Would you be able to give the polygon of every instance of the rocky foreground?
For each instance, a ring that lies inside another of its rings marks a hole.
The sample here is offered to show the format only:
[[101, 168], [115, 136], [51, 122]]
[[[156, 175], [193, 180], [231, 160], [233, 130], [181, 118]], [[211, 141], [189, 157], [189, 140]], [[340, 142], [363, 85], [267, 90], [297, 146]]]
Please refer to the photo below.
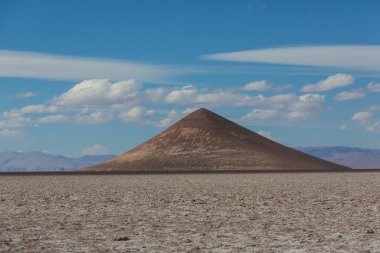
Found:
[[197, 248], [202, 252], [315, 252], [380, 252], [380, 196], [379, 192], [380, 174], [375, 172], [367, 173], [299, 173], [257, 174], [197, 174], [175, 175], [43, 176], [0, 176], [0, 252], [189, 252]]

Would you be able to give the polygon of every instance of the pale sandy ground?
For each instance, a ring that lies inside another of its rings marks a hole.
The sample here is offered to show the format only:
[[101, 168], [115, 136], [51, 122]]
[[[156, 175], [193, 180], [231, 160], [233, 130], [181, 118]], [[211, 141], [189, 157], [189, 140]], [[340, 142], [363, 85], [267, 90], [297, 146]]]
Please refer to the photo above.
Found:
[[244, 252], [380, 252], [380, 173], [284, 173], [280, 174], [200, 174], [174, 175], [46, 176], [0, 176], [0, 252], [188, 252], [198, 246], [202, 252], [230, 252], [234, 248]]

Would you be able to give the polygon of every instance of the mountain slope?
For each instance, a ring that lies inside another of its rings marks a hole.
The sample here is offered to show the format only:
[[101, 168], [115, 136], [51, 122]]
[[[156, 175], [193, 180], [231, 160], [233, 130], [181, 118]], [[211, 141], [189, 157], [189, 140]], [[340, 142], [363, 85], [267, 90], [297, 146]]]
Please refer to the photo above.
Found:
[[339, 146], [337, 147], [297, 147], [296, 149], [306, 153], [320, 158], [326, 160], [346, 166], [356, 169], [380, 169], [380, 149], [369, 149], [350, 147], [345, 147]]
[[182, 171], [209, 170], [242, 170], [281, 169], [285, 170], [294, 169], [332, 169], [339, 170], [348, 168], [319, 159], [279, 144], [216, 114], [206, 109], [201, 108], [182, 119], [153, 138], [131, 150], [105, 163], [85, 169], [92, 171]]
[[0, 152], [0, 172], [25, 171], [57, 171], [61, 168], [64, 168], [65, 171], [69, 171], [77, 169], [82, 167], [91, 166], [111, 159], [115, 157], [114, 155], [88, 156], [83, 156], [79, 158], [70, 158], [62, 156], [48, 154], [36, 151], [28, 152], [14, 152], [9, 151], [5, 152]]

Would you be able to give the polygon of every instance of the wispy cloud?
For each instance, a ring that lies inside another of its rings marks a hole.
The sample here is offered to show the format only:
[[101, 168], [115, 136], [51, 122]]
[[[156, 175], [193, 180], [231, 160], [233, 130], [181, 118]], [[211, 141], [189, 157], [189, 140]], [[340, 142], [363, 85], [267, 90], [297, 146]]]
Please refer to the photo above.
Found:
[[241, 51], [211, 54], [202, 56], [203, 59], [225, 61], [245, 62], [264, 63], [277, 64], [296, 65], [322, 67], [329, 67], [346, 68], [362, 70], [376, 71], [380, 71], [380, 46], [345, 45], [337, 45], [333, 46], [310, 46], [288, 47]]
[[[367, 86], [366, 88], [362, 88], [354, 90], [348, 91], [344, 91], [337, 94], [334, 98], [336, 101], [340, 101], [355, 100], [361, 99], [365, 97], [367, 93], [380, 92], [380, 83], [378, 83], [370, 82]], [[349, 85], [351, 83], [349, 83], [345, 85]], [[342, 83], [343, 82], [339, 83], [342, 84]]]
[[369, 83], [367, 87], [368, 87], [368, 91], [371, 92], [380, 92], [380, 83], [376, 83], [372, 82], [370, 83]]
[[278, 117], [280, 113], [279, 110], [273, 109], [253, 109], [252, 111], [242, 117], [242, 120], [249, 121], [266, 120], [270, 120], [275, 118]]
[[129, 110], [121, 113], [120, 112], [119, 117], [123, 122], [127, 123], [128, 122], [138, 121], [142, 121], [145, 119], [149, 118], [155, 114], [155, 111], [150, 109], [148, 109], [142, 106], [135, 106]]
[[[30, 104], [4, 111], [0, 115], [0, 129], [19, 129], [25, 127], [36, 127], [43, 124], [71, 123], [80, 124], [101, 124], [115, 120], [119, 120], [126, 123], [140, 123], [154, 125], [158, 127], [166, 127], [182, 116], [192, 111], [196, 108], [204, 106], [213, 107], [223, 107], [227, 105], [231, 107], [260, 107], [242, 118], [246, 121], [262, 121], [276, 119], [291, 121], [300, 121], [317, 119], [324, 103], [325, 97], [319, 94], [304, 94], [300, 96], [293, 93], [288, 93], [265, 96], [261, 94], [250, 94], [240, 89], [230, 89], [222, 88], [214, 89], [202, 88], [192, 85], [178, 87], [168, 86], [162, 87], [144, 88], [142, 84], [132, 79], [114, 82], [106, 79], [89, 79], [78, 83], [65, 92], [53, 97], [42, 104]], [[183, 111], [177, 109], [185, 106], [188, 108]], [[173, 107], [169, 109], [159, 109], [163, 107]]]
[[23, 136], [23, 134], [22, 130], [6, 129], [0, 129], [0, 139], [15, 139], [19, 138]]
[[254, 81], [246, 84], [242, 89], [242, 90], [249, 91], [279, 91], [292, 88], [292, 84], [287, 84], [279, 86], [272, 86], [274, 85], [266, 80], [257, 80], [259, 81]]
[[52, 123], [60, 123], [68, 121], [69, 117], [65, 115], [59, 114], [55, 115], [51, 115], [39, 118], [37, 121], [39, 123], [51, 124]]
[[380, 131], [380, 120], [375, 116], [374, 112], [364, 111], [360, 112], [358, 112], [352, 116], [352, 120], [358, 122], [366, 131], [371, 132], [376, 132]]
[[265, 137], [266, 138], [270, 139], [274, 141], [276, 141], [276, 139], [272, 134], [270, 131], [258, 131], [257, 133]]
[[371, 106], [370, 106], [366, 109], [369, 111], [380, 111], [380, 105], [373, 105]]
[[103, 155], [110, 154], [111, 152], [109, 148], [102, 145], [96, 144], [95, 144], [91, 146], [83, 149], [82, 152], [83, 155]]
[[359, 112], [357, 113], [352, 116], [352, 120], [357, 121], [361, 123], [363, 123], [367, 121], [373, 117], [373, 113], [369, 112]]
[[355, 90], [351, 91], [344, 91], [337, 94], [334, 98], [337, 101], [357, 100], [365, 97], [366, 93], [362, 90]]
[[107, 78], [113, 80], [120, 80], [133, 78], [145, 82], [158, 82], [171, 80], [175, 76], [188, 73], [195, 71], [194, 67], [186, 67], [167, 65], [161, 65], [147, 64], [125, 61], [120, 61], [107, 59], [89, 58], [75, 57], [47, 54], [29, 52], [11, 51], [0, 50], [0, 76], [5, 77], [37, 78], [44, 79], [69, 80], [80, 80], [94, 78]]
[[302, 87], [301, 91], [306, 92], [317, 92], [330, 90], [350, 85], [354, 82], [354, 78], [353, 76], [348, 74], [338, 73], [339, 74], [332, 75], [323, 80], [322, 80], [315, 84], [308, 84]]
[[271, 107], [267, 109], [254, 109], [250, 112], [241, 118], [244, 121], [251, 122], [264, 121], [276, 119], [291, 121], [299, 121], [317, 119], [319, 116], [325, 101], [325, 96], [318, 94], [305, 94], [298, 97], [294, 95], [286, 97], [290, 98], [286, 101], [282, 99], [277, 100], [277, 98], [284, 98], [284, 95], [274, 96], [270, 99], [271, 101], [268, 105]]
[[14, 95], [9, 97], [11, 99], [21, 99], [34, 97], [38, 95], [38, 93], [32, 92], [21, 92], [23, 93], [18, 93]]

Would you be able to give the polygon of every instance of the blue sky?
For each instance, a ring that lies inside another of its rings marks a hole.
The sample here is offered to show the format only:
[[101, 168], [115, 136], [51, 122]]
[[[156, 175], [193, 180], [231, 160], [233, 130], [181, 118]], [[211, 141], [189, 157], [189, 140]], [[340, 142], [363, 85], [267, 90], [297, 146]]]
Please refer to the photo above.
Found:
[[251, 129], [290, 146], [331, 146], [342, 145], [379, 148], [380, 130], [380, 3], [376, 1], [320, 1], [311, 3], [302, 1], [42, 1], [0, 0], [0, 129], [0, 151], [9, 150], [23, 151], [36, 150], [77, 157], [83, 154], [121, 153], [144, 141], [196, 108], [206, 107]]

